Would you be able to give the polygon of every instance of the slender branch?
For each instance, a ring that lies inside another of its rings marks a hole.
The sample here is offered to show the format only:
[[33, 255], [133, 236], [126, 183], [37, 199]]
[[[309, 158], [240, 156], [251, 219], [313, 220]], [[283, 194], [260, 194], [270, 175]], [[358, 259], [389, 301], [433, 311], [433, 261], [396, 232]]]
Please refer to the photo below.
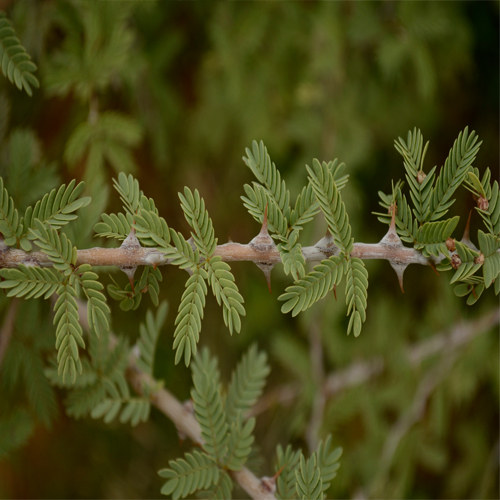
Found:
[[1, 366], [3, 358], [7, 350], [8, 345], [14, 329], [15, 321], [19, 304], [19, 299], [13, 298], [10, 302], [4, 321], [0, 334], [0, 366]]
[[[179, 434], [188, 437], [196, 444], [201, 445], [203, 441], [201, 434], [201, 429], [193, 413], [172, 394], [166, 389], [161, 387], [157, 380], [140, 370], [136, 363], [137, 357], [137, 350], [133, 349], [126, 372], [127, 379], [137, 393], [150, 399], [151, 403], [155, 406], [174, 423]], [[231, 476], [248, 494], [252, 498], [256, 500], [275, 500], [272, 488], [274, 481], [269, 486], [269, 482], [258, 478], [248, 468], [244, 467], [239, 471], [228, 471]], [[87, 319], [87, 303], [78, 299], [78, 314], [81, 323], [88, 332], [90, 328]], [[110, 347], [116, 345], [117, 339], [112, 333], [110, 339]]]
[[[454, 326], [451, 331], [437, 334], [431, 338], [420, 342], [408, 348], [406, 352], [406, 358], [412, 367], [420, 364], [423, 360], [448, 350], [454, 350], [471, 341], [476, 337], [488, 331], [500, 323], [500, 312], [497, 308], [475, 321], [463, 322]], [[381, 357], [375, 357], [368, 361], [356, 362], [344, 369], [335, 372], [326, 377], [324, 389], [326, 397], [332, 397], [338, 393], [349, 388], [360, 385], [381, 374], [385, 368], [385, 360]], [[300, 394], [301, 387], [297, 382], [280, 386], [265, 394], [250, 411], [249, 415], [256, 416], [277, 404], [290, 405]]]
[[[192, 413], [166, 389], [162, 388], [151, 391], [153, 392], [150, 394], [151, 402], [174, 423], [179, 433], [186, 435], [195, 443], [200, 444], [203, 442], [201, 435], [201, 430], [197, 421]], [[273, 493], [268, 487], [266, 482], [259, 479], [248, 469], [244, 467], [239, 471], [229, 472], [233, 479], [254, 499], [271, 500], [276, 498]], [[153, 388], [158, 386], [158, 382], [147, 374], [139, 370], [135, 364], [131, 363], [128, 368], [126, 374], [127, 378], [138, 394], [144, 395], [144, 388], [147, 387]]]
[[[163, 253], [154, 248], [141, 247], [123, 248], [108, 248], [97, 247], [89, 249], [78, 250], [78, 256], [77, 265], [88, 264], [95, 266], [106, 266], [133, 267], [141, 265], [167, 265], [171, 263]], [[427, 265], [438, 263], [439, 259], [427, 259], [419, 252], [411, 248], [400, 246], [392, 246], [381, 243], [375, 244], [355, 243], [351, 256], [363, 259], [384, 259], [404, 265], [415, 264]], [[215, 254], [221, 256], [223, 261], [241, 261], [264, 262], [271, 264], [281, 263], [280, 253], [275, 246], [257, 243], [249, 244], [243, 244], [231, 242], [216, 247]], [[18, 249], [10, 248], [3, 248], [0, 252], [0, 267], [16, 267], [21, 264], [35, 266], [49, 267], [53, 265], [45, 253], [37, 251], [28, 253]], [[319, 261], [339, 254], [339, 249], [334, 245], [323, 246], [320, 241], [316, 245], [302, 248], [305, 260], [310, 262]]]

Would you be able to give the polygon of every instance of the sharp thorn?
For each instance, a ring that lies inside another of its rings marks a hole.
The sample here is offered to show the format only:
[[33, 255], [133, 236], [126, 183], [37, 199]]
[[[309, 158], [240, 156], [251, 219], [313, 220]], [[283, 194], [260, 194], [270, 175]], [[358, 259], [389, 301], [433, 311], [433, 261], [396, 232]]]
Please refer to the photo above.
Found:
[[228, 239], [228, 243], [233, 243], [233, 241], [229, 235]]
[[337, 295], [336, 284], [334, 284], [333, 289], [334, 296], [336, 301], [337, 301]]
[[390, 261], [391, 267], [395, 270], [402, 293], [404, 293], [403, 282], [403, 278], [404, 272], [407, 266], [408, 265], [397, 264]]
[[466, 242], [470, 241], [470, 223], [471, 219], [472, 211], [470, 211], [462, 239], [461, 242], [468, 241]]
[[397, 246], [403, 246], [401, 239], [397, 233], [395, 220], [397, 208], [396, 204], [393, 204], [390, 209], [392, 213], [390, 226], [388, 231], [385, 235], [380, 242], [386, 245]]
[[134, 280], [133, 280], [135, 272], [137, 268], [138, 267], [126, 268], [122, 267], [120, 268], [127, 276], [133, 293], [135, 296], [135, 293]]
[[121, 248], [125, 249], [129, 248], [140, 247], [141, 246], [139, 241], [137, 238], [135, 232], [136, 234], [135, 228], [132, 227], [129, 234], [128, 235], [123, 241], [120, 247]]
[[286, 464], [282, 466], [276, 473], [273, 477], [273, 479], [275, 482], [283, 471], [286, 466]]
[[270, 294], [271, 292], [272, 294], [271, 283], [271, 272], [274, 266], [274, 264], [268, 264], [260, 262], [256, 262], [257, 267], [258, 267], [263, 271]]

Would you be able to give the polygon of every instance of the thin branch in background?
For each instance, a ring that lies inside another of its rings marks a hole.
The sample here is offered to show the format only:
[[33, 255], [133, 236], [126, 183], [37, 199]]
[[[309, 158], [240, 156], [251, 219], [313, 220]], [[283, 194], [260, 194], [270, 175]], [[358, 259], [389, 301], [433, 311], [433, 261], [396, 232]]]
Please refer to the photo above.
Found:
[[[440, 354], [447, 350], [454, 350], [471, 341], [476, 337], [487, 332], [500, 323], [500, 310], [496, 308], [477, 320], [462, 322], [453, 326], [450, 331], [437, 334], [408, 348], [406, 352], [408, 363], [413, 367], [417, 366], [424, 360], [432, 356]], [[346, 389], [360, 385], [383, 373], [386, 364], [382, 357], [375, 357], [371, 360], [355, 362], [346, 368], [332, 373], [326, 378], [324, 390], [326, 399], [332, 397]], [[250, 412], [248, 416], [256, 416], [266, 411], [277, 404], [289, 405], [299, 396], [301, 388], [298, 383], [290, 383], [278, 387], [264, 394]]]
[[1, 366], [3, 358], [7, 350], [9, 342], [14, 330], [15, 322], [19, 305], [19, 299], [13, 298], [10, 302], [4, 321], [0, 334], [0, 366]]
[[420, 421], [424, 415], [427, 404], [430, 397], [441, 382], [446, 378], [450, 371], [457, 356], [456, 350], [446, 349], [445, 354], [437, 365], [428, 371], [420, 381], [418, 386], [412, 403], [408, 410], [401, 415], [387, 435], [382, 451], [378, 474], [377, 473], [370, 489], [372, 495], [377, 496], [377, 492], [383, 491], [383, 487], [392, 464], [395, 453], [402, 439], [416, 423]]

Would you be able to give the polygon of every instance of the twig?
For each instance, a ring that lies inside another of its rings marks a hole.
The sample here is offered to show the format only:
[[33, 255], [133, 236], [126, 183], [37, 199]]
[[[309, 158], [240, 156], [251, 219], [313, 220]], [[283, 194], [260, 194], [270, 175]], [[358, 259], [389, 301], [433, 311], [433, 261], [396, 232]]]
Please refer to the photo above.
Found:
[[[500, 323], [500, 312], [497, 308], [479, 319], [455, 325], [449, 333], [439, 333], [429, 339], [420, 342], [409, 348], [406, 352], [406, 357], [410, 366], [417, 366], [424, 360], [448, 349], [453, 350], [471, 341], [477, 336], [486, 332]], [[356, 362], [342, 370], [330, 374], [325, 381], [325, 397], [331, 397], [344, 390], [361, 384], [381, 374], [385, 368], [385, 363], [383, 357], [376, 357], [368, 361]], [[300, 384], [287, 384], [278, 387], [265, 394], [250, 411], [249, 415], [255, 416], [267, 410], [276, 404], [289, 405], [298, 397], [300, 390]]]
[[0, 335], [0, 366], [1, 366], [3, 358], [7, 350], [8, 345], [14, 329], [15, 321], [19, 304], [19, 299], [13, 298], [10, 302], [4, 321]]
[[[151, 403], [155, 406], [174, 423], [179, 434], [189, 437], [196, 444], [201, 445], [203, 441], [201, 434], [201, 429], [193, 414], [172, 394], [166, 389], [161, 387], [157, 380], [139, 369], [136, 363], [136, 353], [133, 349], [126, 372], [127, 379], [137, 393], [150, 399]], [[239, 471], [227, 471], [231, 476], [248, 494], [252, 498], [256, 500], [275, 500], [274, 492], [269, 489], [268, 482], [258, 479], [248, 468], [244, 467]], [[87, 319], [87, 302], [78, 300], [78, 312], [81, 323], [88, 332], [90, 329]], [[110, 334], [110, 346], [113, 347], [117, 341], [116, 335]]]
[[[161, 412], [171, 419], [179, 432], [189, 437], [194, 443], [201, 444], [203, 441], [201, 435], [201, 430], [199, 425], [193, 414], [186, 409], [168, 390], [161, 388], [152, 391], [150, 395], [151, 401]], [[233, 479], [254, 499], [271, 500], [276, 498], [273, 493], [264, 482], [257, 477], [248, 469], [244, 467], [239, 471], [229, 472]], [[145, 392], [144, 387], [152, 388], [157, 387], [158, 383], [146, 373], [140, 371], [135, 364], [130, 364], [127, 370], [127, 378], [138, 394], [143, 395]]]

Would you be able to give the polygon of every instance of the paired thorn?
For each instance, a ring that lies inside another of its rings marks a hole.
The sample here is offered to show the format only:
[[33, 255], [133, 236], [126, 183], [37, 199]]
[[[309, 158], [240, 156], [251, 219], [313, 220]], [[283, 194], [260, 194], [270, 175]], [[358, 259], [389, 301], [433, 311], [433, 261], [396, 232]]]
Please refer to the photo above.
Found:
[[[137, 238], [135, 233], [135, 229], [132, 227], [128, 236], [124, 240], [119, 248], [126, 250], [137, 248], [141, 246]], [[135, 295], [134, 279], [134, 275], [137, 268], [137, 266], [132, 267], [119, 267], [127, 276], [129, 280], [133, 294]]]
[[391, 206], [390, 210], [392, 213], [391, 221], [389, 229], [385, 236], [384, 236], [380, 242], [382, 244], [394, 246], [399, 247], [403, 246], [401, 239], [397, 233], [395, 220], [397, 208], [396, 204]]
[[133, 294], [135, 295], [134, 278], [135, 271], [137, 270], [137, 266], [129, 268], [121, 267], [120, 268], [127, 276], [132, 289]]
[[[262, 226], [259, 234], [250, 241], [249, 245], [255, 248], [259, 251], [267, 251], [277, 248], [275, 242], [269, 234], [267, 220], [268, 207], [266, 204]], [[263, 271], [270, 293], [272, 293], [271, 286], [271, 272], [275, 264], [271, 264], [263, 260], [254, 263]]]
[[403, 283], [403, 278], [404, 272], [407, 266], [407, 265], [398, 264], [391, 261], [390, 260], [391, 267], [395, 270], [402, 293], [406, 293], [404, 292]]
[[334, 284], [333, 289], [334, 296], [336, 301], [337, 301], [337, 295], [336, 284]]
[[270, 477], [265, 476], [261, 478], [261, 487], [266, 491], [270, 493], [274, 494], [276, 490], [276, 483], [278, 478], [283, 471], [286, 465], [283, 465], [277, 472], [274, 476]]
[[262, 262], [256, 262], [257, 267], [262, 270], [264, 274], [268, 288], [270, 293], [272, 293], [271, 284], [271, 272], [274, 267], [274, 264], [269, 264]]
[[471, 219], [472, 211], [470, 211], [466, 226], [464, 232], [461, 242], [465, 244], [474, 250], [478, 250], [476, 246], [471, 242], [470, 237], [470, 223]]

